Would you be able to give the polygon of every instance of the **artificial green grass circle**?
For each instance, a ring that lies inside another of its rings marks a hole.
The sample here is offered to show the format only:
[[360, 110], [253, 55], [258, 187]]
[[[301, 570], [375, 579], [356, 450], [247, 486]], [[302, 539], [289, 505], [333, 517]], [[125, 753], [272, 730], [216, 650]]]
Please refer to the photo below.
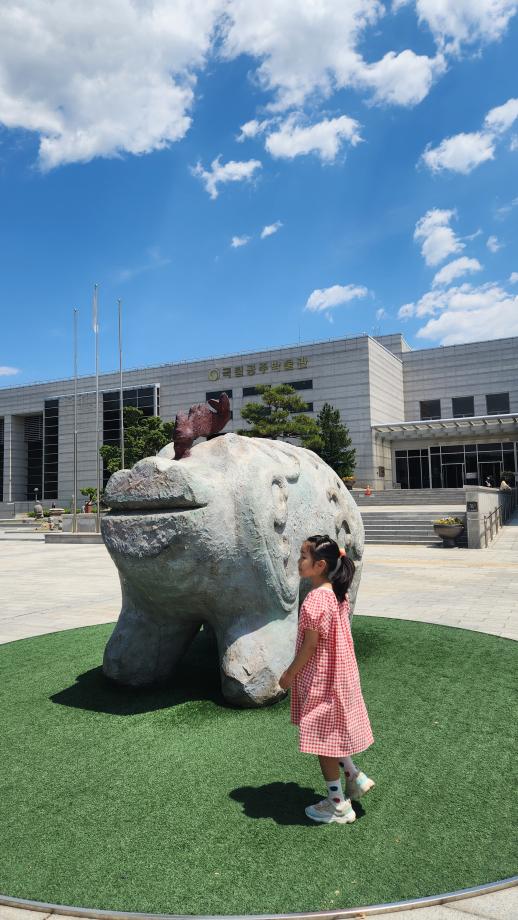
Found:
[[199, 635], [171, 686], [139, 692], [113, 686], [103, 678], [99, 663], [112, 626], [89, 627], [20, 641], [0, 647], [0, 723], [2, 727], [2, 755], [0, 759], [0, 892], [13, 897], [86, 907], [175, 914], [234, 914], [335, 909], [421, 897], [502, 879], [516, 872], [511, 815], [514, 729], [518, 721], [512, 710], [512, 683], [516, 668], [516, 643], [492, 636], [414, 622], [356, 617], [353, 630], [362, 683], [377, 743], [356, 760], [376, 781], [376, 788], [356, 807], [358, 819], [353, 825], [316, 825], [305, 818], [304, 807], [326, 793], [316, 757], [298, 753], [296, 729], [290, 724], [288, 702], [261, 710], [236, 710], [224, 706], [219, 690], [217, 659], [210, 635]]

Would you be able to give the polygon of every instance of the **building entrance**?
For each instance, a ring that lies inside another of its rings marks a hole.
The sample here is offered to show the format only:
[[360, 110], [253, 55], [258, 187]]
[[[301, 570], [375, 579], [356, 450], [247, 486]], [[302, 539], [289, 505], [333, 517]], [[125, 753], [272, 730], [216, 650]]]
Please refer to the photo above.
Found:
[[479, 463], [479, 483], [484, 486], [488, 478], [491, 482], [493, 487], [498, 488], [502, 479], [503, 465], [501, 462], [494, 461], [490, 462], [487, 461]]
[[450, 488], [457, 489], [467, 485], [483, 485], [489, 476], [496, 488], [500, 485], [502, 472], [516, 473], [518, 469], [517, 441], [493, 442], [484, 443], [431, 445], [421, 449], [395, 449], [395, 474], [396, 481], [402, 489]]
[[463, 463], [454, 463], [452, 464], [443, 464], [442, 469], [442, 488], [462, 488], [465, 481], [465, 468]]

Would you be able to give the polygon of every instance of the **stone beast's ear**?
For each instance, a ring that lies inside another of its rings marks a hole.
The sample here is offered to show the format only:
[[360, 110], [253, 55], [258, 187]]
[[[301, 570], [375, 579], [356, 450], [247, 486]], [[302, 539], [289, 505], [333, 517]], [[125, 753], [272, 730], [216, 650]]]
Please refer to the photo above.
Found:
[[356, 506], [350, 497], [348, 491], [338, 478], [331, 477], [326, 492], [327, 498], [331, 506], [334, 518], [335, 538], [339, 546], [345, 548], [353, 559], [360, 559], [363, 554], [363, 528], [360, 515]]
[[248, 505], [254, 517], [248, 520], [253, 526], [253, 541], [267, 571], [266, 578], [277, 594], [277, 601], [286, 610], [291, 610], [296, 603], [298, 590], [297, 547], [294, 546], [294, 535], [297, 527], [295, 509], [290, 506], [290, 490], [300, 477], [300, 462], [294, 450], [288, 445], [280, 445], [266, 439], [249, 439], [250, 458], [247, 468]]

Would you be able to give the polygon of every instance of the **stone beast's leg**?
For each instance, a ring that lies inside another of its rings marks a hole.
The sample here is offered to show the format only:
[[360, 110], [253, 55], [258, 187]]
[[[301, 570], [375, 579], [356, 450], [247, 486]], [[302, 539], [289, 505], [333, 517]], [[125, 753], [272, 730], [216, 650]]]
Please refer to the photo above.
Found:
[[249, 618], [241, 618], [230, 625], [223, 623], [213, 623], [218, 643], [222, 691], [226, 700], [233, 705], [248, 708], [257, 707], [273, 703], [285, 696], [278, 684], [278, 679], [294, 657], [297, 623], [297, 608], [281, 619], [275, 619], [265, 623], [252, 623]]
[[164, 681], [170, 677], [175, 667], [198, 631], [201, 625], [195, 621], [178, 620], [172, 616], [166, 617], [158, 615], [156, 611], [148, 611], [142, 606], [138, 606], [123, 588], [123, 600], [121, 614], [104, 652], [103, 671], [108, 678], [122, 684], [136, 687]]

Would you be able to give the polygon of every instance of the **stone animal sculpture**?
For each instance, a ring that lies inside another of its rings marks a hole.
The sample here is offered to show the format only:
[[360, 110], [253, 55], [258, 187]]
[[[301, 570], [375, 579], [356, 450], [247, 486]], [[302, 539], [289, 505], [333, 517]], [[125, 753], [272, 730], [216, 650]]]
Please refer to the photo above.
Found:
[[208, 437], [213, 436], [221, 431], [229, 420], [231, 414], [229, 396], [223, 392], [218, 399], [210, 399], [208, 403], [192, 406], [187, 415], [180, 413], [176, 416], [176, 420], [174, 436], [174, 459], [179, 460], [190, 455], [190, 449], [194, 441], [202, 436]]
[[327, 532], [346, 548], [357, 567], [350, 594], [353, 608], [360, 579], [364, 537], [362, 521], [353, 498], [333, 470], [312, 452], [284, 442], [227, 434], [195, 445], [181, 461], [174, 459], [171, 444], [157, 456], [140, 461], [132, 469], [115, 472], [107, 485], [106, 500], [112, 511], [103, 516], [102, 536], [119, 572], [122, 589], [122, 611], [104, 654], [104, 673], [121, 684], [140, 686], [168, 679], [203, 623], [211, 625], [217, 637], [223, 695], [229, 703], [246, 708], [271, 703], [283, 697], [277, 679], [293, 657], [299, 602], [298, 554], [301, 543], [310, 534]]

